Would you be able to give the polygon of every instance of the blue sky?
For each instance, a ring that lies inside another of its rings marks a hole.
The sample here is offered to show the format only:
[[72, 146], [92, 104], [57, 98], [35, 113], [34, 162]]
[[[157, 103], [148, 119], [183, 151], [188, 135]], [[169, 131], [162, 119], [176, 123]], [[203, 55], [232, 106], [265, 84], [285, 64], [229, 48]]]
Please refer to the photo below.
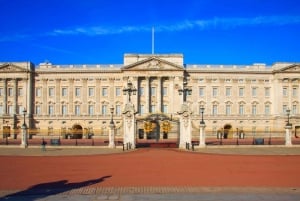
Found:
[[189, 64], [240, 64], [265, 63], [270, 65], [276, 62], [300, 62], [300, 1], [294, 0], [195, 0], [176, 1], [172, 0], [67, 0], [0, 0], [1, 9], [0, 18], [0, 62], [23, 61], [31, 61], [36, 64], [47, 60], [55, 64], [122, 64], [124, 53], [151, 53], [152, 27], [155, 27], [155, 53], [159, 54], [178, 53], [184, 54], [184, 63]]

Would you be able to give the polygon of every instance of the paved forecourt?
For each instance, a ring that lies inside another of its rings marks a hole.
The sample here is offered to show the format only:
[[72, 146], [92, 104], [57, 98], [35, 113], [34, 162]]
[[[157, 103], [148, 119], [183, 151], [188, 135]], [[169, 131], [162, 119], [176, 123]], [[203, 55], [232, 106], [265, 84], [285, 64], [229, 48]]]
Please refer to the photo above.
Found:
[[0, 190], [3, 199], [10, 200], [21, 198], [48, 200], [66, 200], [70, 198], [82, 200], [176, 200], [175, 197], [190, 200], [232, 200], [237, 195], [245, 200], [268, 200], [277, 201], [274, 195], [278, 195], [283, 200], [299, 200], [300, 190], [300, 178], [299, 174], [300, 164], [299, 147], [237, 147], [196, 149], [195, 152], [175, 149], [142, 149], [124, 152], [120, 149], [66, 148], [48, 147], [44, 153], [40, 148], [23, 149], [19, 148], [0, 148], [0, 158], [1, 162], [0, 171]]

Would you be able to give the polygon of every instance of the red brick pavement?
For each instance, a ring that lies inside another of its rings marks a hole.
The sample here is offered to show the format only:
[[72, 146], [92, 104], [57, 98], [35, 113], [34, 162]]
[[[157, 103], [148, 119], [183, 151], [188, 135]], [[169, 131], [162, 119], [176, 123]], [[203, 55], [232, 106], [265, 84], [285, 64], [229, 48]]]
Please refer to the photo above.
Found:
[[[77, 156], [0, 156], [0, 190], [26, 189], [35, 185], [56, 187], [60, 188], [64, 187], [68, 187], [68, 184], [77, 185], [87, 185], [94, 187], [165, 186], [183, 186], [226, 187], [300, 187], [300, 156], [258, 156], [205, 154], [190, 152], [180, 151], [172, 149], [142, 149], [132, 152], [107, 155]], [[86, 181], [93, 181], [97, 181], [90, 184]]]

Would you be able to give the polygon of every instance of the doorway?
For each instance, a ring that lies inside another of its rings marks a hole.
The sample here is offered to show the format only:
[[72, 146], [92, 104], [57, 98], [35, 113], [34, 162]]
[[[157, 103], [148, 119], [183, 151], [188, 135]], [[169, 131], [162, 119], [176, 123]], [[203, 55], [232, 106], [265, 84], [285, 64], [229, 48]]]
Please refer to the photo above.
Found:
[[77, 124], [75, 124], [74, 126], [73, 124], [72, 131], [72, 136], [70, 136], [74, 139], [82, 139], [83, 135], [83, 129], [81, 125]]
[[225, 126], [224, 124], [224, 137], [223, 135], [224, 139], [228, 139], [230, 135], [230, 130], [231, 132], [232, 126], [230, 124], [226, 124]]

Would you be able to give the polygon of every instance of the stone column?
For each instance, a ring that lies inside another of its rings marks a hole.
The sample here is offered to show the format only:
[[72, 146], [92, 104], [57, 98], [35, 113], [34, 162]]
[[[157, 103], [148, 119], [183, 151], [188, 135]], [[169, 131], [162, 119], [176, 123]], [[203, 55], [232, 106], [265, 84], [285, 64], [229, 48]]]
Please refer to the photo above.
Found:
[[158, 81], [157, 90], [158, 88], [157, 97], [157, 104], [158, 102], [157, 108], [157, 112], [161, 112], [162, 110], [162, 92], [161, 94], [162, 86], [162, 77], [157, 77]]
[[146, 114], [150, 112], [150, 77], [145, 77], [146, 84], [145, 91], [145, 95], [144, 95], [146, 98], [145, 112]]
[[124, 130], [124, 134], [123, 141], [126, 147], [126, 144], [133, 149], [135, 148], [135, 130], [136, 132], [135, 123], [135, 109], [134, 104], [133, 104], [130, 102], [125, 105], [125, 108], [123, 112]]
[[285, 128], [286, 133], [285, 136], [285, 145], [288, 146], [292, 146], [292, 141], [291, 137], [292, 129], [292, 125], [290, 124], [288, 125], [286, 125]]
[[181, 111], [178, 112], [178, 113], [180, 116], [180, 131], [179, 148], [183, 149], [186, 147], [186, 143], [188, 143], [191, 147], [191, 134], [192, 130], [191, 123], [191, 116], [192, 112], [190, 111], [189, 107], [185, 102], [181, 107]]
[[33, 80], [32, 76], [33, 76], [31, 72], [29, 70], [28, 74], [27, 85], [27, 111], [28, 119], [28, 123], [27, 125], [30, 130], [32, 128], [33, 108], [33, 104], [34, 106], [33, 102], [34, 98], [32, 97], [34, 96], [33, 89]]
[[42, 89], [42, 97], [43, 101], [42, 106], [43, 107], [42, 111], [43, 115], [47, 115], [48, 113], [47, 114], [48, 108], [47, 109], [48, 103], [48, 88], [47, 83], [48, 79], [42, 79], [43, 84]]
[[61, 80], [62, 79], [58, 78], [54, 80], [56, 81], [55, 91], [55, 109], [54, 111], [56, 112], [54, 112], [57, 116], [57, 114], [61, 114], [61, 101], [60, 103], [61, 97]]
[[175, 76], [174, 78], [174, 76], [170, 76], [169, 79], [169, 83], [170, 83], [168, 92], [169, 94], [168, 101], [169, 99], [169, 109], [168, 113], [174, 114], [173, 113], [175, 112], [174, 105], [174, 90], [175, 92], [174, 86], [175, 88], [174, 83]]
[[114, 123], [110, 123], [109, 128], [109, 143], [108, 147], [111, 148], [115, 148], [115, 127]]
[[3, 98], [3, 113], [4, 115], [7, 114], [7, 90], [8, 92], [7, 84], [7, 80], [5, 77], [3, 80], [4, 84], [4, 88], [3, 93], [4, 91]]
[[[15, 79], [14, 80], [14, 115], [15, 115], [18, 113], [17, 108], [18, 103], [17, 105], [18, 99], [18, 82], [17, 78]], [[23, 96], [25, 94], [25, 90], [22, 92], [24, 92]], [[19, 113], [21, 112], [20, 110]]]
[[74, 105], [73, 99], [74, 95], [74, 78], [69, 78], [69, 106], [68, 110], [69, 114], [74, 115], [74, 107], [73, 109]]
[[205, 141], [206, 136], [205, 135], [205, 129], [206, 125], [204, 124], [200, 124], [200, 134], [199, 143], [199, 147], [205, 147], [206, 146]]
[[82, 96], [79, 98], [82, 100], [82, 104], [81, 113], [83, 116], [84, 114], [87, 115], [88, 113], [88, 109], [87, 111], [88, 105], [87, 107], [88, 103], [87, 99], [88, 95], [88, 92], [87, 94], [88, 90], [87, 83], [88, 78], [82, 78], [82, 86], [81, 90]]
[[95, 93], [95, 102], [96, 100], [95, 109], [95, 114], [97, 114], [97, 115], [101, 113], [100, 104], [100, 93], [101, 95], [100, 88], [101, 80], [100, 78], [96, 78], [96, 82]]
[[21, 126], [22, 133], [21, 144], [22, 149], [23, 148], [27, 148], [28, 144], [27, 129], [27, 127], [25, 123]]

